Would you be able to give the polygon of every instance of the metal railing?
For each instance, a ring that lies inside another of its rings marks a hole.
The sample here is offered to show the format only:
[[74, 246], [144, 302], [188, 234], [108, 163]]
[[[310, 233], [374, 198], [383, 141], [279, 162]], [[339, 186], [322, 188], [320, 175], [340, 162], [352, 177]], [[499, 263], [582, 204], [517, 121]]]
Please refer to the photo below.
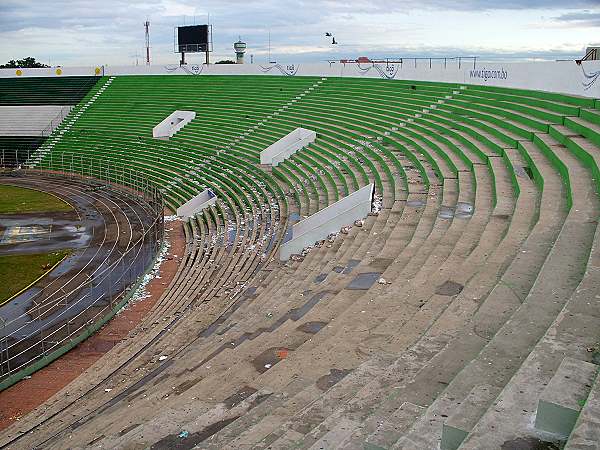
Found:
[[60, 112], [53, 118], [45, 129], [41, 131], [41, 137], [47, 137], [51, 135], [54, 129], [58, 127], [62, 122], [69, 114], [74, 107], [73, 105], [69, 105], [62, 107]]
[[434, 63], [438, 63], [446, 68], [453, 63], [460, 69], [466, 64], [471, 65], [475, 70], [478, 57], [476, 56], [458, 56], [454, 57], [400, 57], [396, 58], [390, 57], [367, 59], [347, 60], [349, 59], [335, 60], [326, 60], [330, 65], [338, 63], [343, 64], [384, 64], [388, 65], [395, 64], [400, 65], [400, 67], [412, 67], [416, 68], [420, 65], [421, 68], [424, 62], [430, 69], [434, 67]]
[[[60, 285], [52, 284], [23, 298], [20, 307], [24, 312], [7, 317], [0, 307], [0, 390], [4, 389], [65, 353], [98, 329], [124, 306], [145, 274], [151, 267], [163, 244], [164, 232], [164, 200], [161, 191], [133, 169], [123, 166], [116, 166], [105, 161], [74, 154], [61, 154], [60, 163], [49, 157], [44, 168], [26, 169], [3, 172], [10, 174], [16, 173], [42, 180], [48, 180], [66, 190], [88, 196], [100, 202], [105, 199], [107, 208], [118, 205], [110, 199], [126, 199], [126, 205], [136, 205], [145, 213], [145, 217], [138, 217], [141, 229], [131, 233], [129, 241], [120, 247], [115, 244], [112, 249], [104, 249], [103, 257], [94, 261], [94, 265], [71, 275], [70, 279]], [[67, 159], [70, 165], [63, 164]]]

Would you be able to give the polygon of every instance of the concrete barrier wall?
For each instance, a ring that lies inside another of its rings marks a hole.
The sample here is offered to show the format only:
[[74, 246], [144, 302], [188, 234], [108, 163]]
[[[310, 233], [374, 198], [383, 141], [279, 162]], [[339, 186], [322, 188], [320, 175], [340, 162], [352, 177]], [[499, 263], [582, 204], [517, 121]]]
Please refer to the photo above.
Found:
[[317, 242], [326, 238], [331, 234], [338, 232], [341, 228], [352, 224], [357, 220], [363, 219], [371, 212], [374, 189], [374, 184], [370, 184], [327, 207], [307, 218], [295, 224], [292, 228], [292, 235], [291, 239], [280, 246], [280, 260], [285, 261], [289, 259], [292, 254], [298, 254], [305, 248], [313, 245]]
[[489, 63], [479, 62], [475, 63], [464, 62], [459, 66], [456, 60], [445, 64], [439, 61], [419, 60], [407, 60], [403, 63], [391, 64], [345, 64], [341, 63], [246, 65], [189, 65], [182, 67], [178, 65], [70, 67], [39, 69], [0, 69], [0, 78], [7, 77], [97, 75], [255, 75], [381, 78], [395, 80], [413, 80], [496, 86], [537, 90], [600, 98], [600, 61], [587, 61], [579, 65], [572, 61]]
[[260, 153], [260, 160], [261, 164], [269, 164], [275, 167], [282, 162], [298, 151], [316, 140], [316, 132], [302, 128], [297, 128], [267, 148]]
[[177, 215], [186, 219], [192, 217], [196, 214], [200, 212], [204, 209], [215, 204], [217, 199], [216, 195], [210, 189], [206, 189], [198, 195], [187, 202], [183, 205], [177, 209]]

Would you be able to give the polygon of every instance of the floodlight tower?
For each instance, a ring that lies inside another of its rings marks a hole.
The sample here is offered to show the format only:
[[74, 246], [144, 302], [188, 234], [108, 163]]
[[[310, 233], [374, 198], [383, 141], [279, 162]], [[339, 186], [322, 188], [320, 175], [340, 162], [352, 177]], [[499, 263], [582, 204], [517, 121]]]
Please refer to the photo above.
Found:
[[145, 30], [145, 34], [146, 54], [146, 65], [150, 66], [150, 43], [149, 30], [150, 22], [147, 20], [144, 24]]
[[239, 40], [239, 41], [235, 43], [234, 44], [234, 48], [236, 55], [236, 63], [239, 64], [244, 64], [244, 55], [246, 51], [247, 46], [246, 43], [241, 41], [241, 36]]

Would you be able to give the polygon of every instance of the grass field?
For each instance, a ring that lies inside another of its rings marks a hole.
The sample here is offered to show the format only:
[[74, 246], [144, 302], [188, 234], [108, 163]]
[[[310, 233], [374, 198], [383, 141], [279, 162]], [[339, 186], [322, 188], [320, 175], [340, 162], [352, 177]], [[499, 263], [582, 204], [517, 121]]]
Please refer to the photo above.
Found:
[[73, 208], [65, 202], [52, 195], [31, 189], [24, 188], [0, 184], [0, 214], [15, 214], [41, 212], [60, 212], [71, 211]]
[[0, 306], [13, 296], [50, 271], [57, 263], [61, 261], [70, 254], [70, 250], [61, 250], [46, 254], [18, 255], [6, 255], [0, 256]]

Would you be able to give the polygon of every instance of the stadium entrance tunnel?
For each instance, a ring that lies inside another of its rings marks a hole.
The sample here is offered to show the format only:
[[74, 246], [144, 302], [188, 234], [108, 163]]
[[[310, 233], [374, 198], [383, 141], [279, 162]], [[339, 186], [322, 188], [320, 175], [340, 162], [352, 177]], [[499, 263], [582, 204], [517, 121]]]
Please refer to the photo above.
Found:
[[0, 307], [0, 391], [51, 362], [94, 333], [126, 304], [136, 285], [151, 267], [162, 245], [163, 231], [163, 201], [158, 190], [143, 193], [135, 185], [128, 188], [109, 184], [93, 178], [54, 176], [39, 174], [23, 176], [0, 176], [0, 183], [48, 192], [68, 202], [76, 210], [61, 221], [55, 213], [20, 214], [3, 217], [3, 224], [8, 224], [2, 238], [0, 253], [8, 255], [38, 253], [60, 249], [69, 249], [70, 254], [51, 271]]

